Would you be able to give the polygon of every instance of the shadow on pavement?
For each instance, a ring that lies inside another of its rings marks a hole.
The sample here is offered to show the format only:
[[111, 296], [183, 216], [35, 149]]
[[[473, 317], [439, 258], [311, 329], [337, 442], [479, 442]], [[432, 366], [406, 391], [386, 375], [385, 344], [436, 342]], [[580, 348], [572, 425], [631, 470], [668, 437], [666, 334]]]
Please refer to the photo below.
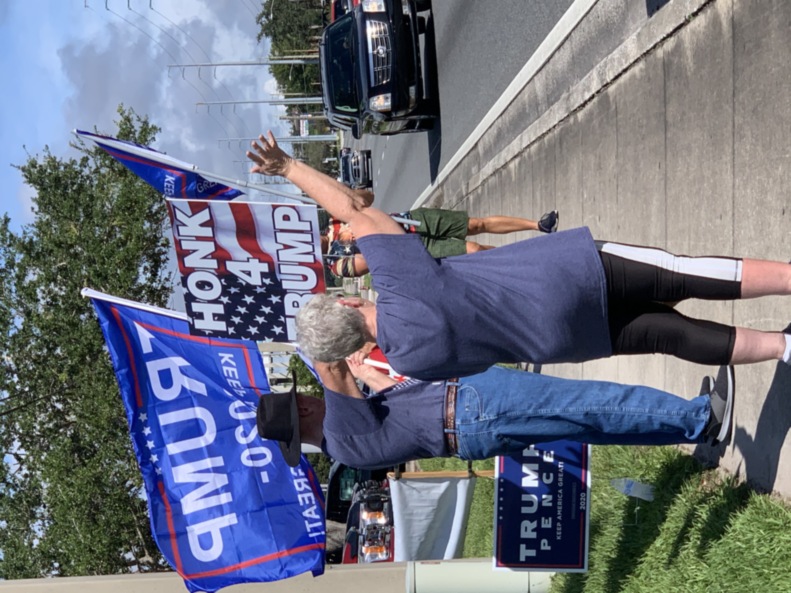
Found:
[[427, 18], [424, 44], [424, 76], [425, 94], [430, 99], [431, 109], [438, 116], [433, 123], [433, 129], [429, 130], [427, 134], [428, 143], [429, 165], [430, 179], [433, 184], [438, 174], [441, 159], [442, 135], [440, 104], [440, 95], [438, 79], [438, 72], [436, 46], [436, 34], [433, 14]]
[[[744, 428], [737, 426], [734, 432], [734, 444], [743, 458], [743, 466], [737, 469], [744, 476], [747, 483], [758, 491], [770, 492], [774, 489], [778, 470], [779, 456], [791, 424], [791, 405], [789, 405], [789, 394], [791, 390], [791, 368], [783, 363], [779, 363], [758, 419], [755, 435], [749, 435]], [[715, 448], [700, 444], [694, 451], [695, 457], [708, 464], [716, 464], [725, 449]], [[738, 377], [736, 396], [738, 404]]]
[[648, 16], [651, 17], [657, 12], [665, 5], [670, 1], [668, 0], [646, 0], [646, 11]]

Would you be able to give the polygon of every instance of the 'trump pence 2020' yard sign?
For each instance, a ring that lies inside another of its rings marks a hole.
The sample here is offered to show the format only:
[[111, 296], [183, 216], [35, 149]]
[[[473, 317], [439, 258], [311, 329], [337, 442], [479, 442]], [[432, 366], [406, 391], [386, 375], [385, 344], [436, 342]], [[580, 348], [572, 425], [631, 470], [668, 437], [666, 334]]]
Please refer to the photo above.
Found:
[[589, 469], [590, 445], [568, 441], [557, 441], [530, 446], [517, 455], [497, 458], [495, 504], [494, 567], [501, 569], [518, 569], [561, 572], [583, 572], [587, 570], [590, 486]]

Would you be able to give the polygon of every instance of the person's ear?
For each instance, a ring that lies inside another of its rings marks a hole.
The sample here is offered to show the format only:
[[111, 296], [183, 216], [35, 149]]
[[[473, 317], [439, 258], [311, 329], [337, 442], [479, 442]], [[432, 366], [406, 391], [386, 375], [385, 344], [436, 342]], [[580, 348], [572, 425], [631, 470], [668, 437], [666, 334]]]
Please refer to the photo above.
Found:
[[306, 400], [306, 396], [301, 394], [297, 394], [296, 400], [298, 415], [301, 417], [308, 415], [310, 412], [310, 405]]
[[317, 401], [315, 397], [305, 396], [300, 394], [297, 399], [297, 409], [299, 417], [309, 417], [316, 411], [318, 399]]

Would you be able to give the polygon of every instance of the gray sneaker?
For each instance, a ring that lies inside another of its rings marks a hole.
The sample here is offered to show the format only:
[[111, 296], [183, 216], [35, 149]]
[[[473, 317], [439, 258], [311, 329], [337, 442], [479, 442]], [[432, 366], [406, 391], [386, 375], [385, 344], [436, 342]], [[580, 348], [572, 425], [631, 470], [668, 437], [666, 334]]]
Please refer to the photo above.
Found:
[[704, 376], [699, 393], [699, 396], [705, 395], [709, 395], [711, 393], [715, 379], [713, 376], [707, 376]]
[[729, 440], [732, 431], [734, 390], [735, 386], [733, 366], [721, 366], [710, 392], [711, 404], [711, 414], [704, 435], [711, 439], [712, 445], [716, 446]]

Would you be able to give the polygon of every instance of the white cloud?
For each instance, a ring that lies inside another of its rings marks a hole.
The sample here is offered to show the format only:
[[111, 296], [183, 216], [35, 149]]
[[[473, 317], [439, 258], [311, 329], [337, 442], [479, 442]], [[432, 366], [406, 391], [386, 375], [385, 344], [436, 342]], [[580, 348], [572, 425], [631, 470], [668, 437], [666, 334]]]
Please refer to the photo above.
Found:
[[[247, 167], [235, 161], [243, 160], [248, 143], [218, 143], [219, 137], [253, 137], [269, 128], [283, 133], [288, 125], [276, 119], [282, 110], [273, 106], [251, 105], [196, 107], [197, 102], [260, 99], [277, 90], [266, 66], [167, 70], [169, 64], [256, 60], [268, 56], [269, 44], [256, 42], [258, 27], [254, 18], [261, 4], [255, 0], [152, 0], [131, 0], [131, 11], [127, 7], [127, 0], [108, 0], [109, 11], [105, 9], [104, 0], [88, 0], [86, 9], [82, 0], [58, 4], [45, 14], [32, 3], [17, 4], [10, 10], [0, 11], [0, 24], [17, 33], [6, 37], [5, 54], [19, 74], [8, 71], [8, 76], [24, 84], [16, 93], [0, 98], [6, 117], [0, 131], [3, 141], [2, 164], [19, 161], [23, 143], [35, 155], [48, 143], [55, 155], [66, 154], [71, 128], [113, 132], [119, 102], [147, 116], [162, 129], [155, 147], [174, 156], [229, 177], [244, 178]], [[0, 170], [0, 180], [9, 188], [18, 187], [15, 206], [7, 207], [15, 218], [30, 219], [30, 188], [22, 187], [17, 171]]]
[[14, 221], [18, 224], [22, 225], [30, 223], [34, 221], [33, 210], [33, 200], [36, 195], [35, 190], [27, 184], [23, 183], [17, 188], [16, 197], [16, 201], [19, 206], [18, 211], [22, 217]]

